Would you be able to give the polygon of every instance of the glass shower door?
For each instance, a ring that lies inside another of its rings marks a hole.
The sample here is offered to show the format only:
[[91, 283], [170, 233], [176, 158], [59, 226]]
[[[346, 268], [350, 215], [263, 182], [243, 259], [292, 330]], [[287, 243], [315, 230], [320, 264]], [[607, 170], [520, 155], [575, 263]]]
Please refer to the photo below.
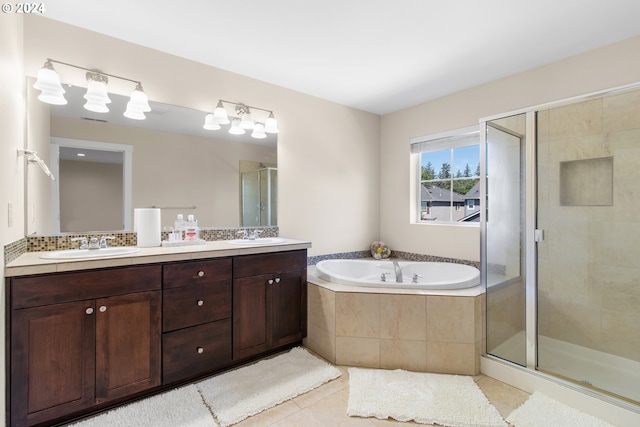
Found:
[[526, 365], [526, 336], [525, 283], [526, 279], [524, 234], [525, 220], [525, 154], [526, 115], [522, 114], [488, 122], [486, 128], [486, 225], [484, 246], [486, 251], [485, 280], [487, 287], [486, 297], [487, 333], [487, 353], [521, 365]]
[[538, 179], [537, 216], [538, 228], [544, 230], [544, 240], [538, 243], [537, 293], [538, 315], [538, 369], [588, 387], [617, 395], [636, 402], [640, 401], [640, 294], [640, 203], [640, 90], [624, 92], [540, 111], [537, 115], [537, 173]]

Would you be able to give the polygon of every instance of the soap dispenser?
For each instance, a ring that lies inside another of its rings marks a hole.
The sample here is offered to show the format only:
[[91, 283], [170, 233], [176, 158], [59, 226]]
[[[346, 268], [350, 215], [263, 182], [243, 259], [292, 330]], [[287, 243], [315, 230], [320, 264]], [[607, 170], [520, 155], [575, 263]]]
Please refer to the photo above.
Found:
[[185, 229], [184, 237], [185, 241], [195, 241], [199, 240], [199, 229], [197, 224], [197, 220], [195, 219], [194, 215], [190, 214], [186, 222]]
[[181, 242], [184, 238], [184, 237], [183, 233], [185, 228], [185, 222], [183, 216], [183, 214], [178, 214], [176, 219], [174, 223], [174, 232], [176, 236], [176, 240]]

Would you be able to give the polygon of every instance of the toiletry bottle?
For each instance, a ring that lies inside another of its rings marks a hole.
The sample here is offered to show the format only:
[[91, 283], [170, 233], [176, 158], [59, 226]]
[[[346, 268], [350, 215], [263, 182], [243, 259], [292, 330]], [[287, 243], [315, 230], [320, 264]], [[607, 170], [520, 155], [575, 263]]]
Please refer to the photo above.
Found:
[[185, 227], [185, 222], [182, 214], [178, 214], [176, 219], [174, 223], [174, 231], [176, 234], [176, 241], [181, 241], [184, 239], [183, 234]]
[[188, 219], [185, 226], [185, 241], [195, 241], [199, 240], [199, 229], [197, 224], [197, 220], [194, 217], [194, 215], [188, 215]]

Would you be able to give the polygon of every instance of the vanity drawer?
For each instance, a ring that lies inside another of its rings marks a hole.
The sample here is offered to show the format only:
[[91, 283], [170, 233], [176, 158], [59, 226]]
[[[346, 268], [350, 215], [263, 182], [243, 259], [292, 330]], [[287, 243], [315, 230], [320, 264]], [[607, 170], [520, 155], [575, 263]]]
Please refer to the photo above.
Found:
[[163, 290], [163, 331], [170, 331], [231, 317], [232, 303], [232, 295], [231, 280], [198, 285]]
[[91, 270], [14, 278], [11, 281], [11, 288], [12, 308], [14, 309], [100, 298], [155, 290], [159, 290], [161, 286], [161, 276], [162, 268], [159, 264], [150, 266], [132, 266], [121, 268]]
[[168, 264], [163, 267], [163, 286], [165, 289], [185, 286], [196, 285], [218, 281], [231, 279], [232, 275], [232, 262], [230, 258], [222, 258], [209, 260], [180, 262]]
[[229, 364], [232, 359], [232, 348], [231, 319], [222, 320], [163, 334], [163, 383], [168, 384], [174, 381], [181, 380], [200, 374], [210, 372]]
[[240, 277], [244, 277], [302, 269], [307, 268], [307, 254], [306, 250], [291, 251], [250, 255], [238, 256], [234, 258], [234, 278]]

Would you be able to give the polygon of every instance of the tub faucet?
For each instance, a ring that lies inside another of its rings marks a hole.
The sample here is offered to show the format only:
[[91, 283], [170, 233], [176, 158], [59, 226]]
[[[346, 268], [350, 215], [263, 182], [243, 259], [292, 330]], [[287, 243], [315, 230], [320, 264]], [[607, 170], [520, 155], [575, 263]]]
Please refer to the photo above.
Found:
[[396, 282], [399, 283], [403, 283], [403, 280], [402, 271], [397, 260], [393, 260], [392, 262], [393, 264], [396, 277]]

